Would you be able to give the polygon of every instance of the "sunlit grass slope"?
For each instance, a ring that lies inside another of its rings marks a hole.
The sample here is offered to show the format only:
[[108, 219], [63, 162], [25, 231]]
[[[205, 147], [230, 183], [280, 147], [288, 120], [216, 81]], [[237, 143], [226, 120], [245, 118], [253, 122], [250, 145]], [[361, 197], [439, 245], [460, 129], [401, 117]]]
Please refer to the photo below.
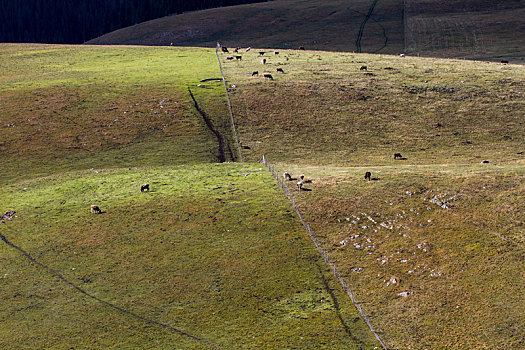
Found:
[[[275, 161], [330, 165], [382, 165], [405, 164], [478, 163], [484, 160], [498, 162], [522, 159], [525, 148], [525, 67], [518, 65], [504, 65], [497, 63], [342, 53], [289, 51], [281, 51], [276, 56], [272, 50], [265, 53], [266, 64], [262, 65], [258, 49], [244, 54], [241, 61], [223, 62], [229, 82], [239, 87], [232, 94], [240, 138], [252, 148], [244, 156], [250, 160], [258, 160], [263, 153]], [[407, 159], [401, 162], [393, 160], [393, 153], [400, 153]], [[263, 74], [272, 74], [274, 81], [263, 79]], [[255, 70], [259, 75], [251, 76]], [[276, 72], [279, 67], [284, 73]]]
[[[288, 183], [301, 210], [349, 285], [353, 286], [358, 299], [389, 347], [395, 349], [517, 349], [525, 347], [525, 263], [524, 199], [525, 163], [525, 70], [522, 66], [457, 60], [445, 60], [357, 54], [291, 51], [267, 52], [265, 66], [257, 50], [243, 55], [242, 61], [224, 63], [229, 83], [239, 86], [232, 95], [240, 139], [251, 148], [243, 152], [246, 160], [257, 160], [264, 154], [281, 172], [288, 171], [296, 178], [302, 173], [313, 183], [304, 185], [309, 191], [297, 191], [293, 182]], [[365, 171], [372, 172], [372, 182], [364, 179]], [[273, 75], [274, 81], [262, 78], [263, 73]], [[401, 153], [403, 159], [394, 160], [393, 153]], [[254, 70], [260, 75], [251, 77]]]
[[61, 170], [144, 165], [168, 165], [217, 161], [217, 140], [192, 105], [187, 88], [191, 87], [203, 108], [227, 137], [231, 134], [223, 88], [217, 83], [204, 83], [204, 87], [198, 89], [199, 80], [220, 77], [218, 66], [214, 52], [206, 49], [176, 48], [59, 46], [41, 45], [4, 45], [0, 47], [0, 121], [1, 136], [0, 141], [0, 181], [4, 183], [14, 178], [50, 174]]
[[[217, 141], [193, 106], [186, 88], [191, 87], [200, 105], [231, 145], [232, 139], [223, 87], [215, 81], [199, 82], [220, 76], [214, 51], [205, 49], [133, 47], [88, 47], [33, 45], [1, 45], [0, 56], [0, 151], [0, 213], [15, 209], [16, 215], [0, 224], [0, 232], [11, 243], [23, 248], [40, 263], [46, 265], [94, 297], [146, 319], [171, 326], [223, 349], [274, 349], [279, 348], [374, 349], [378, 344], [344, 293], [338, 288], [275, 182], [257, 165], [217, 164]], [[81, 293], [2, 241], [0, 245], [0, 292], [3, 302], [0, 311], [0, 348], [98, 349], [115, 348], [205, 349], [204, 343], [116, 310]], [[89, 208], [98, 204], [104, 213], [92, 216]], [[141, 183], [150, 183], [152, 192], [139, 192]]]
[[[15, 208], [17, 216], [0, 226], [2, 233], [37, 259], [96, 297], [146, 318], [172, 326], [198, 337], [222, 349], [282, 349], [287, 348], [332, 349], [373, 349], [377, 344], [344, 293], [340, 291], [286, 200], [266, 171], [256, 165], [213, 164], [203, 165], [71, 172], [22, 182], [4, 189], [0, 195], [0, 203]], [[81, 348], [92, 349], [109, 348], [201, 349], [206, 348], [197, 341], [121, 313], [87, 297], [28, 260], [25, 256], [2, 242], [0, 246], [2, 307], [0, 311], [0, 345], [2, 349], [42, 348], [57, 349]], [[88, 209], [95, 202], [104, 212], [93, 216]], [[140, 193], [139, 185], [150, 182], [151, 192]]]

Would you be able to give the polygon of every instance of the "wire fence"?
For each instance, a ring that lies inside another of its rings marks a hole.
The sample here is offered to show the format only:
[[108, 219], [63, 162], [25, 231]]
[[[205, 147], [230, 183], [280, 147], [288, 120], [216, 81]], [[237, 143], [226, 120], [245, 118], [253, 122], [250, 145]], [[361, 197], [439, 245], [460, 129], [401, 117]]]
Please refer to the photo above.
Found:
[[334, 263], [330, 261], [328, 254], [322, 248], [312, 231], [309, 225], [304, 219], [295, 201], [294, 196], [286, 184], [283, 177], [279, 175], [279, 170], [275, 168], [275, 166], [270, 163], [267, 158], [263, 154], [262, 162], [268, 169], [278, 182], [281, 187], [292, 202], [292, 204], [298, 216], [325, 262], [330, 268], [332, 272], [341, 285], [346, 294], [347, 294], [369, 328], [376, 338], [385, 350], [389, 350], [373, 327], [369, 319], [365, 314], [361, 305], [357, 301], [352, 290], [351, 286], [347, 285], [347, 284], [339, 273]]
[[234, 120], [231, 103], [225, 78], [223, 73], [222, 66], [219, 55], [219, 49], [222, 47], [218, 41], [215, 50], [218, 62], [221, 75], [225, 90], [231, 119], [231, 123], [233, 132], [237, 147], [239, 156], [241, 162], [243, 162], [243, 159], [240, 144], [238, 139], [235, 125]]

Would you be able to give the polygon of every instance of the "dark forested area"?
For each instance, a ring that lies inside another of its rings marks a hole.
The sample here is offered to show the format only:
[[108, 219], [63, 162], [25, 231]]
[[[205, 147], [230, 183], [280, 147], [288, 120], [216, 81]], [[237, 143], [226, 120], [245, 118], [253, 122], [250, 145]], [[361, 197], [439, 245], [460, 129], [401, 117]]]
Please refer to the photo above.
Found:
[[81, 43], [111, 31], [152, 19], [188, 11], [250, 3], [261, 2], [265, 0], [123, 0], [0, 0], [0, 42], [74, 43]]

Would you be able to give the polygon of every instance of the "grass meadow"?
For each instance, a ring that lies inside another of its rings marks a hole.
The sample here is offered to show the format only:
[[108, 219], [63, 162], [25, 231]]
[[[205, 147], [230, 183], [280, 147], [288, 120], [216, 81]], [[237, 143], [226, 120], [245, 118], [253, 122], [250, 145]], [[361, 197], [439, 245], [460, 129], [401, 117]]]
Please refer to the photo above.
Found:
[[[15, 210], [15, 216], [0, 223], [0, 232], [4, 237], [90, 295], [136, 315], [175, 328], [222, 349], [314, 348], [319, 349], [373, 349], [379, 344], [328, 271], [289, 204], [267, 172], [258, 164], [217, 163], [217, 141], [190, 101], [188, 87], [231, 146], [231, 129], [222, 85], [215, 81], [199, 82], [220, 76], [214, 50], [187, 48], [105, 47], [34, 45], [1, 45], [0, 124], [0, 184], [0, 211]], [[129, 349], [133, 348], [178, 349], [207, 349], [202, 342], [126, 314], [86, 296], [2, 241], [0, 248], [0, 290], [2, 297], [0, 340], [1, 349]], [[99, 205], [103, 213], [94, 216], [89, 211], [92, 204]], [[150, 183], [152, 192], [139, 192], [142, 183]]]
[[212, 134], [190, 101], [187, 88], [191, 87], [203, 108], [218, 119], [214, 122], [229, 133], [231, 129], [229, 122], [222, 121], [227, 112], [223, 87], [215, 83], [198, 87], [200, 80], [221, 77], [213, 50], [184, 48], [104, 47], [13, 45], [5, 44], [0, 53], [1, 76], [0, 93], [2, 138], [0, 142], [1, 159], [0, 181], [5, 183], [16, 178], [51, 174], [59, 170], [64, 171], [93, 168], [150, 165], [174, 165], [192, 163], [213, 162], [217, 160], [217, 146]]
[[[243, 55], [242, 61], [225, 63], [226, 74], [231, 83], [239, 86], [232, 97], [240, 139], [252, 149], [245, 151], [244, 158], [254, 162], [264, 154], [282, 172], [287, 171], [297, 178], [301, 173], [313, 182], [304, 185], [309, 191], [296, 191], [294, 182], [289, 183], [302, 213], [345, 278], [389, 347], [400, 349], [451, 349], [520, 348], [525, 345], [523, 295], [525, 284], [523, 209], [525, 171], [524, 66], [469, 61], [321, 52], [279, 51], [278, 55], [266, 49], [266, 65], [256, 51]], [[373, 173], [371, 182], [364, 179], [365, 171]], [[262, 78], [262, 73], [272, 74], [274, 81]], [[394, 153], [402, 153], [402, 159], [394, 159]], [[250, 75], [257, 69], [259, 76]]]
[[[89, 170], [66, 173], [21, 182], [4, 189], [0, 201], [17, 210], [16, 216], [1, 228], [14, 244], [21, 246], [38, 260], [95, 296], [141, 316], [170, 325], [203, 339], [220, 348], [261, 349], [290, 348], [374, 348], [375, 340], [330, 275], [295, 215], [269, 175], [259, 165], [217, 164], [184, 166]], [[2, 243], [0, 250], [2, 261], [1, 289], [4, 303], [0, 315], [3, 326], [0, 332], [0, 345], [3, 349], [38, 348], [68, 349], [72, 347], [89, 348], [168, 348], [197, 349], [206, 348], [199, 342], [123, 314], [88, 298], [29, 261], [18, 252]], [[93, 216], [89, 210], [90, 203], [98, 203], [104, 213]], [[152, 192], [139, 192], [140, 184], [149, 181]]]

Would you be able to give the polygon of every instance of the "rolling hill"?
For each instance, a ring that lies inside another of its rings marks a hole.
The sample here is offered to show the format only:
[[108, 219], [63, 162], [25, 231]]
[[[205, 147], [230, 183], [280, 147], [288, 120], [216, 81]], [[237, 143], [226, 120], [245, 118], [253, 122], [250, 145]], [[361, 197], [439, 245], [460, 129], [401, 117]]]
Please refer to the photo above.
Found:
[[[459, 60], [280, 49], [241, 51], [242, 60], [229, 60], [221, 52], [245, 164], [217, 164], [217, 141], [192, 104], [188, 87], [232, 147], [228, 112], [214, 50], [167, 47], [2, 45], [0, 94], [2, 141], [0, 210], [14, 209], [17, 215], [0, 225], [0, 231], [8, 240], [91, 295], [140, 316], [182, 330], [219, 348], [374, 348], [379, 346], [327, 269], [280, 189], [258, 162], [264, 154], [278, 170], [306, 176], [305, 191], [296, 190], [294, 182], [287, 182], [303, 215], [389, 349], [446, 349], [521, 348], [525, 346], [524, 257], [525, 131], [525, 70], [521, 65]], [[103, 347], [206, 348], [204, 343], [139, 319], [88, 298], [5, 243], [0, 248], [3, 270], [0, 287], [8, 306], [0, 315], [2, 348], [39, 346], [99, 348]], [[89, 204], [100, 204], [103, 214], [90, 215]], [[149, 181], [153, 192], [140, 193], [139, 186]], [[372, 172], [372, 181], [364, 181], [365, 170]]]
[[[447, 349], [520, 348], [525, 345], [523, 292], [525, 288], [523, 259], [525, 238], [523, 209], [525, 166], [525, 91], [523, 66], [485, 62], [310, 51], [266, 51], [267, 62], [262, 66], [259, 50], [244, 53], [241, 61], [228, 62], [223, 54], [225, 71], [230, 83], [238, 86], [231, 95], [240, 139], [251, 148], [244, 153], [245, 160], [256, 161], [263, 153], [281, 173], [286, 171], [297, 177], [302, 173], [313, 182], [304, 186], [310, 191], [294, 191], [295, 201], [325, 249], [368, 310], [372, 322], [381, 333], [389, 348], [408, 349]], [[364, 181], [365, 170], [372, 172], [372, 181]], [[264, 79], [262, 74], [271, 74], [274, 80]], [[402, 153], [402, 159], [394, 159], [394, 153]]]
[[525, 14], [525, 7], [522, 1], [510, 0], [499, 1], [479, 0], [464, 1], [458, 0], [444, 2], [435, 0], [416, 1], [386, 0], [378, 1], [367, 0], [341, 1], [281, 0], [270, 2], [193, 12], [157, 19], [109, 33], [88, 42], [88, 44], [118, 44], [196, 46], [213, 47], [217, 41], [227, 46], [292, 49], [302, 46], [311, 50], [318, 50], [397, 54], [404, 52], [414, 56], [461, 58], [498, 61], [503, 59], [522, 64], [525, 57], [525, 27], [522, 19]]
[[[372, 349], [379, 345], [332, 276], [269, 174], [258, 164], [218, 163], [218, 142], [189, 97], [188, 86], [228, 146], [232, 141], [223, 88], [214, 81], [220, 74], [213, 50], [186, 48], [105, 47], [0, 44], [1, 85], [0, 90], [1, 157], [0, 290], [2, 297], [0, 344], [1, 349], [41, 348], [64, 349], [74, 348], [239, 349], [311, 348], [340, 349]], [[102, 214], [90, 214], [90, 205], [99, 205]], [[151, 192], [140, 192], [142, 183], [150, 183]], [[236, 159], [236, 155], [227, 151], [226, 160]], [[2, 217], [11, 209], [16, 213]]]

